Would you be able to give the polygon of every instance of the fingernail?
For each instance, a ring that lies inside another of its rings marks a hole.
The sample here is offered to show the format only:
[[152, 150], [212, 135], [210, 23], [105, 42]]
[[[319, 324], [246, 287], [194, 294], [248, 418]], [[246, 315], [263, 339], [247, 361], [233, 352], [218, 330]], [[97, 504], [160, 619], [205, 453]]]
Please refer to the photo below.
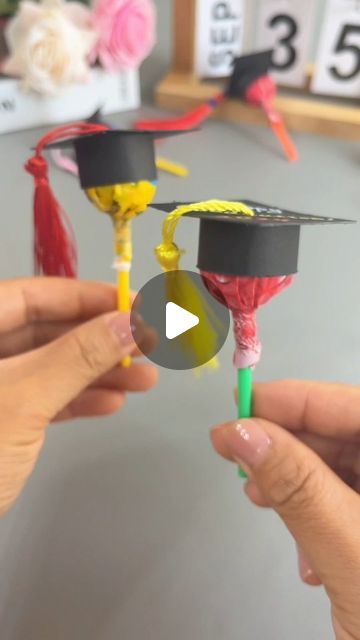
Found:
[[301, 578], [304, 583], [312, 585], [318, 584], [320, 582], [317, 576], [301, 548], [297, 544], [298, 554], [298, 559], [299, 573]]
[[126, 313], [120, 313], [110, 318], [109, 325], [113, 332], [116, 336], [121, 345], [126, 346], [134, 345], [142, 336], [144, 332], [145, 326], [144, 322], [140, 315], [136, 313], [131, 313], [131, 321], [130, 318], [130, 314]]
[[256, 421], [252, 420], [238, 421], [235, 427], [227, 430], [226, 441], [230, 455], [240, 464], [247, 465], [251, 468], [255, 468], [262, 462], [271, 446], [271, 440], [267, 434]]
[[307, 563], [306, 559], [305, 559], [300, 556], [299, 559], [299, 573], [301, 578], [303, 582], [308, 583], [314, 577], [314, 573], [312, 569]]

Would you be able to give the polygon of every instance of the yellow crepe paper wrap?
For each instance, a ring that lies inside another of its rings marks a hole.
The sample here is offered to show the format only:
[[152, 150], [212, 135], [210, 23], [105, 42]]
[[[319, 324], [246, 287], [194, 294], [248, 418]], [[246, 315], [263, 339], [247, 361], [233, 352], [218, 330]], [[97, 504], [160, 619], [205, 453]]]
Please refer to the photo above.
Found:
[[[132, 247], [131, 220], [146, 210], [156, 194], [156, 185], [146, 181], [140, 181], [136, 183], [126, 183], [87, 189], [86, 193], [91, 202], [102, 212], [109, 214], [113, 222], [114, 234], [114, 251], [115, 257], [114, 266], [117, 271], [118, 305], [119, 311], [127, 312], [131, 311], [130, 272], [132, 263]], [[127, 358], [122, 364], [128, 367], [131, 363], [131, 359]]]
[[128, 183], [87, 189], [86, 193], [91, 201], [99, 210], [109, 214], [113, 217], [125, 219], [129, 220], [145, 211], [153, 200], [156, 193], [156, 185], [147, 181], [140, 181], [136, 183]]

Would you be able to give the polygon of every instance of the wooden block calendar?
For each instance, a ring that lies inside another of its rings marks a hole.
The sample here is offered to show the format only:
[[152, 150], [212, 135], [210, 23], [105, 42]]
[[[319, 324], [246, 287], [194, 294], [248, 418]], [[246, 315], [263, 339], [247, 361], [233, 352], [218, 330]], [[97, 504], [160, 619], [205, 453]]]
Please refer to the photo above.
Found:
[[[258, 0], [255, 11], [253, 0], [174, 0], [174, 18], [175, 46], [173, 68], [157, 87], [156, 96], [159, 106], [180, 111], [193, 107], [215, 96], [220, 85], [231, 73], [233, 58], [245, 52], [273, 48], [273, 73], [281, 89], [276, 103], [290, 129], [356, 140], [360, 140], [360, 0], [327, 0], [324, 15], [318, 15], [323, 6], [316, 0]], [[216, 117], [228, 120], [262, 124], [266, 122], [260, 110], [228, 99], [216, 112]], [[314, 60], [311, 55], [315, 24], [320, 17], [321, 27]]]

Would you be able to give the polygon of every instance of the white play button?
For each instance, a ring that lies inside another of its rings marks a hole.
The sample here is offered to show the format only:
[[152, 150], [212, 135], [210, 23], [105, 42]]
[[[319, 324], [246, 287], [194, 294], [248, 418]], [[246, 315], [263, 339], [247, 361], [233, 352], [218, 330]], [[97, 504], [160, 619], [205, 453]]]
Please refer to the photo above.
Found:
[[[140, 350], [144, 349], [143, 354], [155, 364], [168, 369], [181, 371], [199, 368], [214, 358], [224, 344], [230, 328], [230, 311], [210, 294], [210, 287], [199, 274], [188, 271], [182, 273], [179, 281], [179, 273], [175, 271], [160, 274], [145, 284], [142, 288], [133, 304], [131, 319], [132, 326], [137, 324], [136, 313], [140, 314], [146, 324], [154, 330], [152, 349], [149, 353], [150, 338], [142, 343], [143, 335], [139, 342], [136, 330], [133, 336]], [[189, 295], [189, 286], [183, 286], [183, 277], [185, 273], [197, 295]], [[206, 336], [208, 331], [207, 318], [213, 330], [212, 339], [208, 340]], [[203, 311], [199, 311], [200, 305], [204, 306]]]
[[166, 337], [168, 340], [172, 340], [185, 333], [198, 325], [200, 321], [198, 317], [176, 304], [171, 302], [166, 304]]

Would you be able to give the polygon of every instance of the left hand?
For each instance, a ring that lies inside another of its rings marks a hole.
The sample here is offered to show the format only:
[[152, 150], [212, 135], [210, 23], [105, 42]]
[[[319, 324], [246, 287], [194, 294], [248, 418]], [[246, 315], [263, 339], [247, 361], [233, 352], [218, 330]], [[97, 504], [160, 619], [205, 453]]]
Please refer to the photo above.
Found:
[[[127, 392], [148, 391], [157, 381], [157, 372], [153, 365], [133, 362], [129, 368], [121, 368], [120, 363], [125, 356], [140, 356], [131, 331], [129, 314], [116, 313], [116, 291], [114, 287], [100, 283], [54, 278], [33, 278], [0, 282], [0, 515], [5, 512], [16, 498], [32, 470], [42, 446], [47, 425], [51, 422], [89, 416], [101, 416], [115, 413], [123, 404]], [[143, 352], [150, 350], [154, 340], [154, 332], [137, 316], [135, 330]]]
[[[28, 278], [0, 282], [0, 359], [18, 356], [44, 346], [86, 322], [103, 314], [116, 310], [117, 300], [116, 288], [110, 284], [58, 278]], [[56, 416], [55, 421], [93, 416], [101, 416], [114, 413], [124, 405], [127, 392], [144, 392], [152, 388], [157, 382], [157, 369], [149, 364], [133, 362], [132, 366], [126, 370], [117, 365], [111, 371], [100, 377], [88, 388], [72, 401]], [[152, 339], [149, 335], [142, 348], [143, 352], [150, 351]], [[133, 357], [138, 357], [142, 355], [137, 349]]]

